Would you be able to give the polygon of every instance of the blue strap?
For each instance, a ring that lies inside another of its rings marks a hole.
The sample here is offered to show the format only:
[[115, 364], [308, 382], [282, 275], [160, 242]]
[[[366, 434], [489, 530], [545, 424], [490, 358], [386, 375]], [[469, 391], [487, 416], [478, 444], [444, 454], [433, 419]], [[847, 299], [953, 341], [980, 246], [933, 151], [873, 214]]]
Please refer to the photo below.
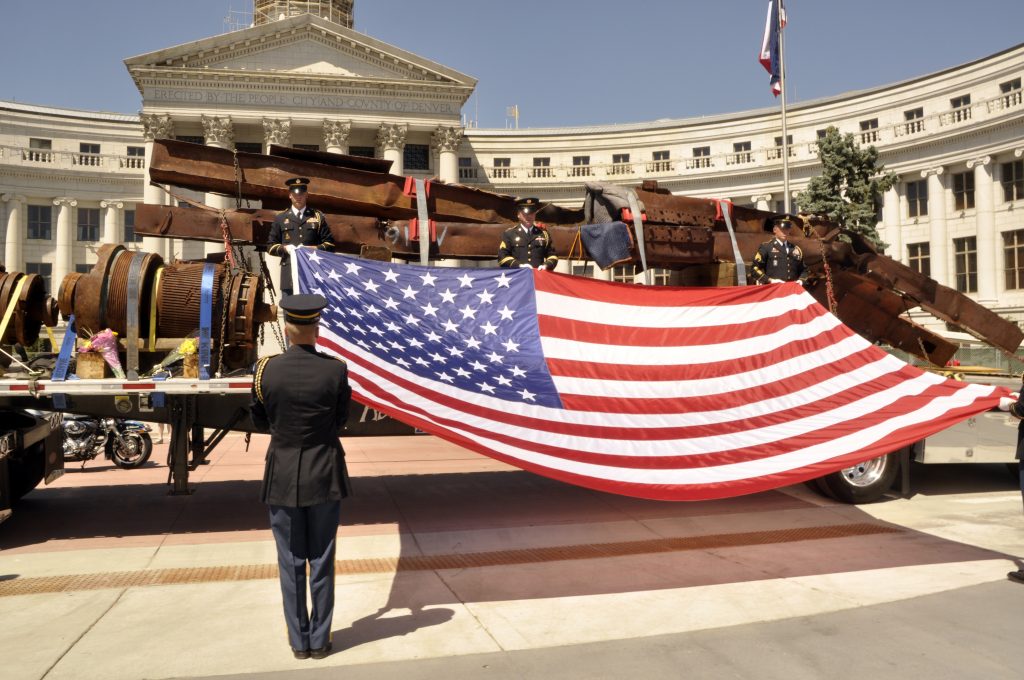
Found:
[[58, 357], [50, 379], [56, 381], [65, 381], [71, 357], [74, 351], [77, 332], [75, 322], [75, 317], [72, 313], [69, 318]]
[[200, 328], [199, 345], [199, 376], [201, 380], [210, 380], [209, 372], [211, 357], [211, 332], [212, 318], [213, 288], [216, 265], [212, 263], [205, 263], [203, 272], [201, 290]]

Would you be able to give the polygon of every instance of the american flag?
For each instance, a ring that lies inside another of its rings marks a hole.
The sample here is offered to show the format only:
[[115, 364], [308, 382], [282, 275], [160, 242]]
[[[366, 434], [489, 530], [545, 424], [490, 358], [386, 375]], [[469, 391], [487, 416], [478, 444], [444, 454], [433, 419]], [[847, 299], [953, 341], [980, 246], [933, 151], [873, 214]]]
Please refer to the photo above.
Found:
[[782, 91], [782, 58], [780, 46], [780, 30], [785, 27], [787, 22], [786, 12], [782, 0], [769, 0], [768, 10], [759, 58], [760, 63], [770, 73], [770, 86], [774, 95], [778, 96]]
[[355, 400], [456, 444], [543, 475], [603, 491], [653, 499], [698, 500], [752, 493], [817, 477], [895, 450], [997, 405], [1006, 390], [948, 380], [906, 364], [853, 333], [795, 283], [751, 287], [675, 288], [621, 284], [528, 269], [458, 269], [378, 262], [301, 248], [295, 254], [296, 291], [320, 293], [330, 301], [321, 318], [320, 348], [347, 360]]

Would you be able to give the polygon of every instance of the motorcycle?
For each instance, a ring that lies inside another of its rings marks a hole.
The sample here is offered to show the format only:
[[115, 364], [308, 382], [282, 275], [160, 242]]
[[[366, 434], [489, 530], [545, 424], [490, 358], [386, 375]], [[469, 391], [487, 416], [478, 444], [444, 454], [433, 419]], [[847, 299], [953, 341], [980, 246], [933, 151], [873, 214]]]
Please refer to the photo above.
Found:
[[110, 418], [96, 418], [89, 416], [64, 414], [62, 423], [63, 431], [63, 453], [65, 462], [82, 462], [82, 466], [101, 452], [118, 467], [128, 469], [140, 467], [148, 460], [152, 452], [153, 444], [150, 434], [152, 427], [139, 421]]

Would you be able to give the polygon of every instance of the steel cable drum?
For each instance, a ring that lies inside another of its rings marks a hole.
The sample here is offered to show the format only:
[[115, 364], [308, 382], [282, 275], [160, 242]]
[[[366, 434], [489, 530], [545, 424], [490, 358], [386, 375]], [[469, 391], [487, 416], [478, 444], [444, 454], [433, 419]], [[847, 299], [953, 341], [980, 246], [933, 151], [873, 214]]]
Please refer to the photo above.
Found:
[[6, 344], [19, 343], [26, 346], [37, 342], [41, 325], [55, 326], [57, 319], [57, 308], [52, 298], [47, 295], [45, 281], [41, 276], [19, 272], [0, 272], [0, 320], [4, 317], [12, 305], [14, 306], [11, 317], [0, 341]]
[[[201, 292], [204, 263], [175, 263], [164, 267], [160, 283], [157, 300], [157, 336], [164, 338], [183, 338], [198, 330], [200, 324]], [[218, 341], [220, 337], [222, 306], [222, 293], [226, 269], [223, 265], [217, 265], [213, 282], [213, 303], [211, 329], [211, 337]]]

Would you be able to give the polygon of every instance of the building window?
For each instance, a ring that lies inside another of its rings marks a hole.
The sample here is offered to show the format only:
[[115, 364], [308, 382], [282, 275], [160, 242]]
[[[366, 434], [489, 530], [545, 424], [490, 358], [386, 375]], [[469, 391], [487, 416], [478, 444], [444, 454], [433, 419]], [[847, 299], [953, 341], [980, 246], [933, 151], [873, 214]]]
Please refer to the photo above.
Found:
[[914, 271], [927, 277], [930, 277], [930, 244], [926, 242], [921, 243], [907, 244], [908, 260], [909, 267]]
[[672, 270], [661, 268], [651, 268], [651, 277], [652, 285], [667, 286], [671, 285], [672, 279]]
[[350, 146], [347, 155], [370, 158], [375, 158], [376, 150], [374, 146]]
[[260, 142], [235, 142], [235, 151], [242, 153], [263, 154], [264, 152], [264, 145]]
[[101, 165], [100, 150], [100, 145], [91, 143], [80, 143], [79, 154], [74, 157], [75, 164], [82, 166], [97, 166]]
[[648, 172], [665, 172], [670, 171], [671, 167], [670, 160], [670, 152], [667, 150], [652, 151], [652, 162], [648, 168]]
[[77, 213], [77, 240], [81, 242], [95, 242], [99, 240], [99, 228], [100, 210], [97, 208], [78, 208]]
[[1005, 275], [1005, 287], [1009, 290], [1017, 290], [1024, 289], [1024, 230], [1015, 230], [1008, 232], [1003, 232], [1004, 263]]
[[953, 239], [956, 283], [956, 291], [963, 293], [970, 293], [977, 292], [977, 251], [976, 236]]
[[176, 135], [175, 138], [176, 140], [195, 144], [204, 145], [205, 143], [205, 139], [203, 136], [185, 135]]
[[610, 169], [610, 174], [616, 175], [623, 174], [632, 174], [632, 167], [630, 163], [630, 154], [626, 153], [621, 153], [619, 154], [613, 154], [612, 161], [612, 165]]
[[1004, 201], [1011, 202], [1024, 198], [1024, 161], [1015, 161], [1001, 164], [1001, 184], [1003, 188], [1004, 196]]
[[711, 150], [710, 146], [704, 146], [700, 147], [694, 147], [692, 150], [692, 158], [688, 163], [688, 167], [693, 168], [707, 168], [712, 166], [711, 154]]
[[430, 167], [430, 154], [429, 145], [421, 144], [405, 144], [403, 152], [403, 166], [405, 170], [429, 171]]
[[967, 120], [971, 118], [971, 98], [969, 94], [965, 94], [951, 99], [950, 102], [952, 111], [951, 114], [951, 122], [955, 123]]
[[34, 162], [39, 162], [48, 163], [53, 161], [54, 157], [52, 150], [52, 140], [48, 139], [34, 138], [29, 138], [29, 150], [24, 154], [24, 160]]
[[46, 290], [52, 292], [53, 290], [51, 285], [52, 269], [52, 263], [26, 262], [25, 269], [25, 274], [35, 274], [43, 278]]
[[909, 217], [922, 217], [928, 215], [928, 194], [927, 179], [907, 183], [906, 188], [906, 194], [908, 205], [908, 213]]
[[[775, 212], [781, 214], [786, 213], [785, 204], [783, 200], [778, 200], [775, 204]], [[796, 214], [800, 212], [799, 207], [795, 198], [794, 197], [791, 201], [789, 213], [792, 214]]]
[[583, 277], [593, 277], [593, 268], [591, 264], [581, 264], [573, 263], [571, 266], [571, 275]]
[[[777, 160], [782, 158], [782, 136], [774, 137], [775, 144], [775, 148], [769, 149], [767, 155], [769, 160]], [[793, 145], [792, 135], [786, 135], [786, 141], [788, 152], [788, 157], [792, 157], [796, 154]]]
[[458, 157], [458, 166], [459, 178], [460, 180], [471, 179], [475, 179], [478, 177], [477, 173], [477, 169], [473, 164], [473, 157]]
[[592, 173], [590, 165], [590, 156], [574, 156], [572, 159], [572, 176], [590, 176]]
[[313, 151], [320, 151], [320, 146], [317, 144], [292, 144], [293, 148], [302, 150]]
[[531, 176], [537, 178], [545, 178], [552, 177], [552, 171], [550, 167], [550, 157], [533, 157], [533, 168], [531, 172]]
[[52, 239], [52, 206], [29, 205], [27, 211], [28, 230], [27, 235], [27, 239], [46, 240]]
[[511, 158], [493, 158], [493, 168], [492, 177], [497, 178], [511, 178]]
[[1022, 78], [1016, 78], [1005, 82], [999, 85], [1002, 96], [1001, 101], [1003, 107], [1007, 108], [1020, 105], [1022, 101]]
[[877, 117], [869, 120], [860, 121], [859, 125], [861, 130], [860, 137], [861, 144], [871, 144], [879, 142], [878, 129], [878, 121]]
[[975, 206], [975, 197], [974, 174], [973, 170], [961, 173], [957, 173], [952, 176], [953, 184], [954, 206], [955, 210], [961, 210], [973, 209]]
[[919, 107], [911, 110], [904, 111], [904, 116], [905, 122], [903, 126], [904, 134], [912, 134], [920, 132], [924, 130], [923, 107]]
[[634, 283], [636, 272], [636, 265], [632, 264], [627, 265], [614, 266], [611, 271], [611, 280], [613, 281], [627, 283]]
[[733, 143], [733, 152], [727, 159], [727, 164], [740, 164], [749, 163], [752, 161], [751, 148], [751, 142], [749, 141]]
[[136, 210], [126, 210], [125, 213], [124, 238], [124, 243], [137, 243], [143, 241], [143, 237], [135, 233], [135, 224]]
[[143, 169], [145, 166], [145, 147], [135, 146], [128, 146], [127, 149], [125, 167], [136, 169]]

